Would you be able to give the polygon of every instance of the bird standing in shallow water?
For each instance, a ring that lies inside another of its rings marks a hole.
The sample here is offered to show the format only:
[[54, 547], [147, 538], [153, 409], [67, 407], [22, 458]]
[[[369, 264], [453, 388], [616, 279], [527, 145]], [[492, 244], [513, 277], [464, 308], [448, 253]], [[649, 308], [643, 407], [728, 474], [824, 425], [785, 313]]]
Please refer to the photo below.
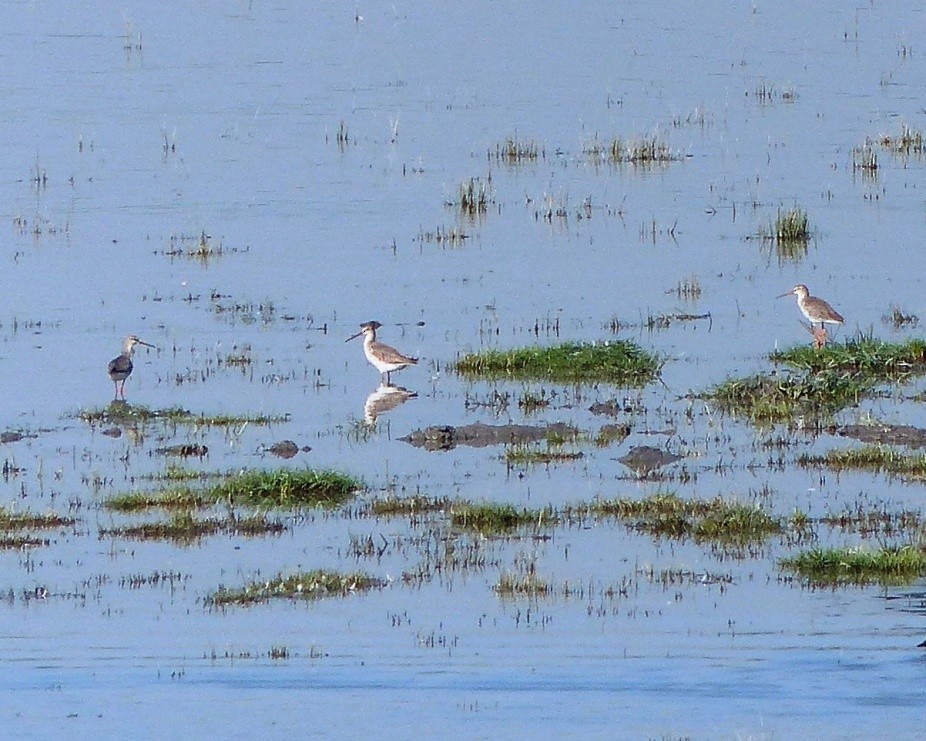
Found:
[[[844, 318], [831, 307], [829, 303], [822, 299], [811, 295], [806, 285], [798, 284], [794, 288], [778, 297], [779, 298], [791, 295], [797, 296], [798, 307], [811, 324], [811, 331], [815, 340], [815, 344], [818, 348], [826, 345], [827, 335], [825, 324], [844, 325]], [[821, 324], [819, 330], [815, 326], [816, 322]]]
[[155, 346], [143, 341], [134, 335], [128, 335], [123, 342], [123, 350], [121, 354], [109, 362], [107, 368], [109, 376], [114, 383], [115, 389], [115, 399], [119, 400], [120, 390], [123, 400], [125, 399], [124, 388], [126, 379], [131, 375], [133, 368], [132, 356], [136, 345], [142, 345], [153, 348]]
[[378, 321], [369, 321], [360, 325], [361, 331], [348, 338], [346, 342], [362, 335], [364, 336], [363, 348], [367, 360], [380, 371], [381, 375], [385, 375], [387, 384], [391, 383], [390, 376], [391, 372], [400, 370], [410, 365], [417, 364], [418, 358], [407, 357], [392, 347], [376, 340], [376, 330], [382, 326]]

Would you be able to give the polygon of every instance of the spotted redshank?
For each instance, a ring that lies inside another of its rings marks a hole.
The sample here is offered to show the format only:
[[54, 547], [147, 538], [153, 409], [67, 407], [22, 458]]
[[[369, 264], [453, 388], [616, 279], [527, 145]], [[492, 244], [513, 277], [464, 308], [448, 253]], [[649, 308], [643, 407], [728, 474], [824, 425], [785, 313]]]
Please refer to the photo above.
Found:
[[360, 325], [361, 331], [349, 337], [346, 341], [350, 341], [361, 335], [364, 336], [363, 348], [367, 360], [385, 376], [387, 384], [391, 383], [390, 376], [391, 372], [403, 369], [410, 365], [417, 364], [419, 358], [407, 357], [392, 347], [376, 340], [376, 330], [382, 326], [378, 321], [369, 321]]
[[120, 391], [123, 401], [125, 398], [124, 387], [126, 379], [131, 375], [133, 368], [132, 358], [136, 345], [142, 345], [153, 348], [155, 346], [143, 341], [142, 341], [135, 335], [129, 335], [124, 339], [122, 353], [118, 356], [110, 361], [107, 368], [109, 376], [114, 383], [115, 389], [116, 399], [119, 399]]
[[[818, 346], [825, 345], [827, 337], [825, 325], [829, 324], [840, 325], [844, 324], [844, 318], [826, 301], [818, 297], [810, 295], [809, 289], [804, 284], [798, 284], [794, 288], [778, 297], [780, 298], [794, 294], [797, 298], [798, 307], [811, 324], [811, 331]], [[816, 322], [820, 324], [819, 329], [815, 327]]]

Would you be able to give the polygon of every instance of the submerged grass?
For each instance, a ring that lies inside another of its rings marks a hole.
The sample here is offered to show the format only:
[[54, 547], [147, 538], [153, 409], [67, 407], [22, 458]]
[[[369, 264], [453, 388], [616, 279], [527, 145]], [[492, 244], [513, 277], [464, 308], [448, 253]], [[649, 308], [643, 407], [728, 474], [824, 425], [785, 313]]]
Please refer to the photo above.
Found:
[[658, 375], [663, 361], [630, 341], [612, 340], [601, 344], [567, 343], [556, 346], [520, 348], [505, 351], [491, 350], [465, 355], [457, 361], [454, 367], [459, 374], [471, 377], [543, 380], [564, 383], [610, 383], [637, 387], [646, 385]]
[[720, 497], [709, 500], [696, 499], [685, 500], [672, 493], [660, 493], [644, 499], [614, 499], [595, 502], [590, 509], [592, 513], [600, 516], [613, 517], [626, 523], [633, 528], [657, 536], [678, 538], [689, 536], [698, 541], [735, 544], [759, 542], [772, 535], [782, 532], [783, 524], [780, 520], [769, 515], [757, 506], [734, 501], [728, 501]]
[[870, 389], [870, 383], [851, 374], [835, 371], [822, 371], [802, 376], [759, 374], [744, 378], [732, 378], [725, 381], [709, 392], [707, 396], [715, 401], [724, 411], [737, 415], [744, 416], [757, 423], [774, 423], [787, 421], [798, 415], [821, 417], [831, 415], [848, 406], [857, 403], [864, 393]]
[[286, 576], [281, 574], [267, 581], [253, 582], [239, 589], [227, 589], [222, 587], [205, 599], [205, 604], [219, 607], [231, 605], [247, 606], [268, 601], [272, 599], [311, 600], [338, 596], [384, 588], [385, 581], [361, 572], [345, 573], [327, 570], [314, 570], [309, 572], [299, 572]]
[[6, 532], [29, 529], [50, 529], [75, 525], [76, 519], [64, 517], [52, 512], [41, 514], [27, 512], [16, 512], [8, 508], [0, 507], [0, 532]]
[[422, 495], [415, 495], [401, 498], [392, 497], [373, 501], [370, 506], [372, 514], [382, 517], [393, 517], [412, 516], [432, 512], [442, 512], [449, 511], [452, 501], [446, 498], [429, 497]]
[[863, 470], [902, 476], [926, 477], [926, 453], [913, 454], [905, 453], [890, 447], [877, 445], [869, 445], [858, 448], [829, 450], [824, 456], [801, 455], [798, 459], [798, 464], [804, 467], [810, 467], [822, 465], [834, 470]]
[[191, 511], [175, 513], [169, 520], [108, 528], [100, 528], [99, 537], [119, 537], [143, 540], [172, 540], [182, 542], [191, 542], [220, 533], [225, 533], [244, 536], [257, 536], [282, 533], [287, 528], [282, 523], [268, 519], [262, 515], [250, 515], [245, 517], [215, 518], [196, 518]]
[[216, 414], [194, 413], [180, 407], [170, 407], [163, 409], [152, 409], [142, 405], [131, 405], [123, 401], [114, 401], [104, 408], [90, 408], [82, 410], [77, 414], [80, 419], [90, 424], [113, 423], [117, 424], [142, 423], [157, 420], [161, 420], [178, 424], [209, 427], [228, 427], [252, 424], [263, 426], [288, 422], [291, 415], [241, 414]]
[[897, 546], [872, 550], [857, 548], [816, 548], [801, 553], [796, 556], [782, 560], [781, 567], [795, 572], [815, 585], [824, 586], [836, 586], [844, 584], [906, 584], [926, 574], [926, 553], [920, 548], [909, 546]]

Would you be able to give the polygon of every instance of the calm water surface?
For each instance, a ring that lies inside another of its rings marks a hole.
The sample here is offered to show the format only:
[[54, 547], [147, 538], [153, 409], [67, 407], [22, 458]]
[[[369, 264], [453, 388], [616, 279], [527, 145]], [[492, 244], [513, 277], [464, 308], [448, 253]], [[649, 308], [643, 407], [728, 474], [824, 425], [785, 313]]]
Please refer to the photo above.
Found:
[[[216, 536], [187, 546], [100, 536], [100, 529], [123, 523], [100, 504], [167, 465], [154, 449], [181, 442], [208, 445], [208, 457], [185, 465], [210, 472], [287, 465], [343, 469], [368, 481], [367, 497], [415, 492], [536, 507], [674, 489], [683, 497], [738, 496], [783, 517], [798, 507], [817, 517], [860, 500], [921, 509], [925, 488], [866, 475], [822, 476], [795, 467], [795, 456], [843, 444], [826, 435], [757, 430], [686, 396], [733, 376], [768, 368], [767, 352], [807, 340], [794, 302], [773, 298], [803, 281], [848, 318], [839, 339], [862, 331], [897, 340], [918, 334], [881, 321], [894, 307], [925, 317], [924, 161], [880, 151], [877, 178], [853, 168], [853, 151], [870, 139], [926, 127], [926, 17], [917, 3], [819, 4], [785, 11], [773, 5], [592, 3], [567, 13], [556, 4], [175, 3], [7, 2], [0, 6], [2, 258], [5, 278], [0, 311], [0, 425], [28, 436], [4, 445], [3, 505], [72, 514], [79, 524], [51, 535], [48, 547], [0, 552], [4, 728], [18, 736], [261, 734], [648, 737], [915, 737], [926, 701], [923, 583], [900, 589], [813, 590], [782, 578], [776, 562], [798, 548], [774, 541], [747, 558], [724, 557], [696, 544], [657, 541], [612, 523], [558, 527], [548, 539], [475, 540], [483, 566], [446, 572], [420, 584], [401, 579], [423, 563], [413, 523], [335, 513], [288, 517], [286, 533], [265, 539]], [[627, 337], [667, 358], [661, 383], [637, 390], [464, 382], [446, 368], [463, 350]], [[579, 462], [508, 471], [500, 447], [426, 453], [398, 439], [427, 425], [499, 422], [571, 422], [593, 438], [607, 421], [631, 423], [631, 437], [607, 448], [584, 445]], [[130, 403], [214, 413], [291, 415], [283, 424], [199, 430], [154, 424], [112, 439], [76, 416], [111, 399], [105, 364], [130, 332], [158, 346], [138, 353], [127, 391]], [[217, 612], [203, 606], [210, 592], [301, 568], [362, 569], [392, 582], [383, 591], [305, 605], [274, 604]], [[363, 406], [379, 379], [349, 335], [372, 317], [383, 323], [382, 339], [423, 360], [394, 379], [419, 395], [365, 427]], [[594, 145], [655, 135], [680, 158], [661, 168], [610, 167], [587, 154]], [[815, 234], [806, 257], [781, 256], [755, 236], [783, 208], [806, 208]], [[914, 383], [840, 416], [926, 426]], [[643, 443], [684, 455], [669, 483], [638, 482], [616, 459]], [[554, 598], [506, 601], [493, 593], [500, 575], [527, 563], [560, 588]], [[470, 177], [488, 184], [490, 203], [483, 217], [469, 221], [451, 204]], [[510, 166], [492, 155], [507, 137], [538, 144], [537, 160]], [[612, 421], [589, 413], [591, 403], [616, 399], [637, 410]], [[527, 418], [516, 399], [541, 390], [554, 396], [550, 408]], [[283, 464], [264, 450], [284, 438], [312, 449]], [[351, 544], [367, 537], [390, 546], [373, 558], [356, 555]], [[711, 315], [653, 330], [650, 319], [679, 314]], [[855, 545], [855, 535], [823, 531], [824, 542]], [[468, 238], [451, 246], [432, 237], [456, 228]], [[206, 260], [189, 256], [205, 234], [214, 253]], [[780, 454], [761, 444], [778, 435], [790, 441]], [[172, 578], [133, 587], [133, 578], [156, 573]], [[686, 281], [701, 286], [697, 298], [677, 290]]]

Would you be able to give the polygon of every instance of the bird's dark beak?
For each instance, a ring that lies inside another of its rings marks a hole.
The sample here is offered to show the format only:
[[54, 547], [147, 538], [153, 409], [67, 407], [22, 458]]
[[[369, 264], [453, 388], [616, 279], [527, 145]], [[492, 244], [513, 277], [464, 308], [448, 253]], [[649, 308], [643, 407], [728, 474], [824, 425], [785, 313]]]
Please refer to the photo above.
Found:
[[776, 297], [777, 298], [787, 297], [788, 296], [793, 295], [793, 291], [789, 291]]
[[363, 330], [361, 330], [345, 340], [345, 342], [348, 342], [362, 335], [363, 334]]
[[150, 348], [156, 349], [156, 346], [152, 344], [139, 340], [138, 339], [138, 344], [143, 345]]

